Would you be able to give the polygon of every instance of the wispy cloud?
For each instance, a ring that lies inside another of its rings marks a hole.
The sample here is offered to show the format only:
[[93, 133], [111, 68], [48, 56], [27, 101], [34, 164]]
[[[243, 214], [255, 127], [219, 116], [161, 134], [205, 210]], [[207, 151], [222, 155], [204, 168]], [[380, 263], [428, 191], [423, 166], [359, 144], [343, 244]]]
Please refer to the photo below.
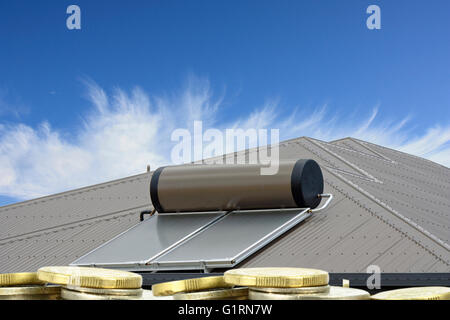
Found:
[[171, 134], [175, 128], [185, 128], [192, 130], [194, 120], [203, 120], [204, 130], [215, 127], [221, 130], [227, 128], [280, 128], [280, 139], [287, 139], [305, 135], [326, 141], [351, 136], [428, 158], [450, 167], [450, 126], [435, 126], [425, 131], [422, 135], [414, 134], [408, 117], [391, 121], [382, 118], [379, 114], [379, 106], [375, 106], [363, 117], [356, 115], [342, 117], [337, 111], [332, 112], [327, 105], [305, 109], [298, 107], [283, 113], [279, 101], [268, 101], [264, 106], [254, 106], [254, 110], [230, 122], [224, 124], [224, 96], [214, 96], [208, 80], [191, 77], [184, 88], [170, 95], [151, 96], [139, 88], [126, 92], [118, 88], [109, 93], [91, 80], [84, 81], [92, 110], [84, 116], [76, 132], [69, 133], [53, 129], [51, 124], [45, 122], [35, 128], [22, 123], [10, 124], [0, 124], [0, 194], [19, 199], [27, 199], [143, 172], [149, 163], [153, 168], [170, 162], [170, 152], [173, 145], [170, 141]]

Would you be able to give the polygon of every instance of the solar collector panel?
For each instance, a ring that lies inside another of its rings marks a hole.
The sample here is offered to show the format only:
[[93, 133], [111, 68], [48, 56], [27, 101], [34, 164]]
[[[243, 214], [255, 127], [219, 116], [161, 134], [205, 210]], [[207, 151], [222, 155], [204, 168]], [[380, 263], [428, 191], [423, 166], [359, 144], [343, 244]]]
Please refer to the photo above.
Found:
[[184, 239], [204, 228], [225, 214], [225, 212], [214, 212], [216, 213], [188, 214], [154, 215], [114, 238], [96, 249], [74, 261], [72, 265], [119, 266], [144, 264], [148, 261], [169, 249]]
[[186, 270], [231, 267], [238, 263], [305, 219], [310, 215], [307, 209], [296, 209], [251, 210], [235, 211], [228, 214], [199, 233], [151, 262], [152, 269], [167, 270], [174, 269], [178, 270], [182, 269]]
[[186, 214], [172, 214], [156, 215], [142, 222], [72, 263], [71, 265], [108, 267], [130, 270], [146, 270], [150, 271], [169, 270], [206, 270], [214, 268], [232, 267], [272, 241], [311, 215], [307, 209], [296, 209], [241, 210], [243, 211]]

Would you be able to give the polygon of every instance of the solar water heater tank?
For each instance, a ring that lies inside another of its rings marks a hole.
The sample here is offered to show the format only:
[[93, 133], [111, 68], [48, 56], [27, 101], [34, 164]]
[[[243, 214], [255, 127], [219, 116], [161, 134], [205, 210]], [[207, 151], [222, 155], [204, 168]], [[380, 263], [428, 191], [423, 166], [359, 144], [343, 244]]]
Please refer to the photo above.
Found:
[[[232, 268], [312, 215], [324, 209], [332, 199], [332, 195], [323, 193], [323, 177], [320, 167], [314, 160], [306, 160], [284, 161], [280, 163], [278, 172], [273, 175], [263, 175], [261, 169], [264, 166], [255, 164], [211, 165], [194, 165], [162, 167], [155, 171], [150, 182], [150, 190], [153, 206], [158, 212], [135, 226], [73, 262], [71, 265], [112, 267], [133, 271], [145, 270], [158, 271], [203, 270], [207, 272], [219, 268]], [[317, 207], [323, 197], [328, 199], [319, 209]]]
[[321, 170], [316, 161], [309, 159], [296, 160], [280, 162], [278, 172], [273, 175], [263, 175], [261, 169], [265, 165], [257, 164], [214, 164], [210, 165], [198, 164], [183, 166], [171, 166], [158, 168], [153, 174], [150, 185], [150, 192], [152, 203], [158, 213], [189, 212], [228, 210], [239, 210], [285, 208], [314, 208], [318, 206], [321, 200], [318, 195], [323, 193], [323, 178]]

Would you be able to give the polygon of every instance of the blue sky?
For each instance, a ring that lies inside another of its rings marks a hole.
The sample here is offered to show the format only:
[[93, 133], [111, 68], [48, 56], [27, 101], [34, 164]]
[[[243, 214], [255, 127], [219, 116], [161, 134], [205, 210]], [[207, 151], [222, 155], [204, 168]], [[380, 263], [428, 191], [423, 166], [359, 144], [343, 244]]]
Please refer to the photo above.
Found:
[[[228, 125], [279, 127], [282, 139], [304, 134], [325, 140], [351, 135], [419, 155], [449, 166], [450, 151], [450, 1], [387, 1], [339, 0], [271, 1], [16, 1], [0, 2], [0, 176], [0, 205], [140, 172], [147, 162], [154, 166], [167, 161], [158, 148], [170, 143], [167, 133], [159, 134], [154, 128], [188, 126], [191, 120], [208, 120], [210, 125], [222, 128]], [[66, 7], [77, 3], [82, 13], [82, 30], [67, 30], [66, 25]], [[371, 3], [381, 7], [381, 30], [368, 30], [366, 9]], [[311, 124], [292, 128], [306, 120]], [[135, 157], [125, 158], [123, 153], [133, 153]], [[103, 169], [98, 169], [98, 162], [105, 164]], [[146, 137], [137, 139], [139, 131]], [[128, 146], [137, 140], [143, 143]]]

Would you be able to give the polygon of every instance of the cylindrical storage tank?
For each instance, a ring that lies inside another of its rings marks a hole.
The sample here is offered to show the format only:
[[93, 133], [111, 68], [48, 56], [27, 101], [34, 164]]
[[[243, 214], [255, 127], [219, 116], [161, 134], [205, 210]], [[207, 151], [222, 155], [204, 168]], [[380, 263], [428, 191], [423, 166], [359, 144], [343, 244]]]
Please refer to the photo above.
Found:
[[203, 165], [205, 164], [178, 166], [159, 167], [153, 174], [150, 185], [150, 193], [153, 206], [159, 213], [180, 212], [193, 212], [244, 209], [303, 208], [316, 208], [320, 202], [319, 194], [323, 193], [323, 178], [320, 166], [313, 160], [305, 159], [294, 161], [284, 161], [279, 163], [278, 173], [271, 175], [261, 175], [261, 168], [266, 166], [259, 164]]

